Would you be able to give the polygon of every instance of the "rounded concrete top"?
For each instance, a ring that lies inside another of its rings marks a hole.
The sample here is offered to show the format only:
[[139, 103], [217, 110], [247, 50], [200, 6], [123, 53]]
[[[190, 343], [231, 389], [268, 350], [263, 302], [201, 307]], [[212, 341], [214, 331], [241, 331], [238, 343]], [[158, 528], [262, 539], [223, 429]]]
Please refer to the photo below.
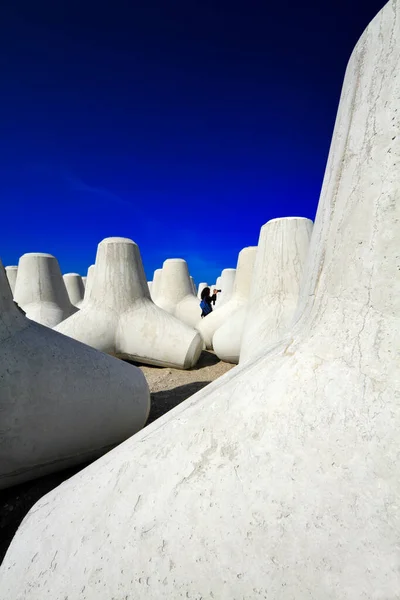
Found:
[[101, 241], [99, 245], [114, 244], [127, 244], [136, 245], [136, 243], [132, 240], [128, 238], [120, 237], [109, 237]]
[[180, 258], [169, 258], [171, 259], [167, 259], [164, 261], [164, 265], [166, 263], [170, 263], [174, 262], [179, 263], [185, 263], [186, 261], [184, 259]]
[[221, 273], [231, 272], [232, 271], [236, 271], [236, 269], [234, 268], [225, 268], [227, 269], [223, 269]]
[[18, 269], [18, 266], [14, 265], [9, 265], [11, 266], [6, 266], [5, 269], [7, 270], [11, 269], [9, 270], [14, 269]]
[[68, 274], [64, 274], [63, 277], [79, 277], [81, 276], [77, 273], [66, 273]]
[[280, 221], [285, 220], [285, 221], [290, 220], [303, 220], [307, 221], [311, 220], [305, 217], [293, 216], [287, 216], [285, 217], [278, 217], [270, 220], [263, 226], [267, 225], [272, 222], [276, 221]]
[[41, 257], [54, 259], [56, 258], [52, 255], [47, 253], [37, 253], [33, 252], [31, 253], [27, 253], [23, 254], [21, 258], [23, 257], [30, 256]]

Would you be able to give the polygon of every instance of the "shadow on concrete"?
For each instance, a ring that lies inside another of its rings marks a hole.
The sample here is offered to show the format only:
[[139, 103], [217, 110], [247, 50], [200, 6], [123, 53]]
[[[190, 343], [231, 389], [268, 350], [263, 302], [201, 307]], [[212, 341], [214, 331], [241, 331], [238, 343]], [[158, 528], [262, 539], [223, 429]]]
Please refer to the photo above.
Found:
[[202, 381], [198, 382], [193, 382], [167, 390], [151, 393], [151, 408], [148, 420], [146, 424], [147, 425], [151, 423], [175, 407], [210, 383], [210, 381]]

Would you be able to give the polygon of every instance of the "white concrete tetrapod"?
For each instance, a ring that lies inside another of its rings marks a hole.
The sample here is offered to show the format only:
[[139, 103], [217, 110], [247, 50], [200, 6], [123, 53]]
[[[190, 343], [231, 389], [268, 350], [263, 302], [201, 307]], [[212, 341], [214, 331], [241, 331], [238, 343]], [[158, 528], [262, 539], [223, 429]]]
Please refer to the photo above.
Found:
[[13, 295], [14, 295], [16, 281], [18, 269], [18, 266], [8, 266], [5, 268], [8, 281]]
[[240, 365], [41, 499], [27, 515], [10, 546], [0, 572], [0, 599], [28, 598], [32, 600], [81, 599], [83, 589], [87, 600], [107, 600], [126, 596], [146, 600], [157, 598], [245, 598], [349, 600], [396, 599], [400, 590], [398, 500], [400, 493], [400, 464], [398, 457], [400, 418], [400, 312], [399, 251], [400, 190], [398, 181], [400, 109], [400, 26], [400, 1], [389, 2], [365, 31], [348, 65], [320, 200], [305, 269], [296, 322], [283, 341], [252, 362]]
[[196, 285], [194, 280], [192, 276], [190, 276], [191, 286], [193, 295], [197, 295]]
[[201, 297], [201, 292], [202, 292], [204, 288], [208, 287], [208, 284], [205, 282], [201, 282], [198, 287], [197, 296], [199, 300]]
[[239, 253], [234, 286], [230, 300], [204, 318], [197, 323], [197, 329], [201, 334], [207, 348], [211, 349], [213, 347], [212, 342], [213, 337], [218, 328], [222, 326], [227, 320], [231, 318], [238, 309], [247, 304], [252, 277], [254, 263], [257, 247], [253, 246], [242, 249]]
[[274, 219], [266, 223], [261, 229], [255, 263], [253, 280], [250, 292], [247, 316], [244, 324], [240, 355], [241, 362], [254, 357], [268, 347], [278, 342], [289, 329], [297, 307], [304, 266], [307, 257], [313, 224], [309, 219], [297, 217]]
[[148, 287], [150, 295], [151, 298], [152, 287], [152, 283], [154, 282], [151, 281], [146, 282], [148, 283]]
[[68, 273], [62, 276], [65, 284], [70, 301], [74, 306], [78, 306], [82, 301], [84, 297], [85, 290], [82, 278], [79, 274], [75, 273]]
[[0, 262], [0, 402], [1, 424], [0, 457], [0, 489], [8, 487], [98, 457], [113, 446], [135, 433], [145, 424], [150, 409], [150, 397], [146, 380], [140, 370], [74, 341], [30, 320], [23, 315], [14, 304], [3, 267]]
[[248, 308], [248, 301], [246, 304], [242, 306], [233, 313], [215, 332], [212, 338], [212, 343], [215, 354], [222, 360], [229, 363], [238, 364], [239, 362], [240, 353], [244, 324], [246, 319]]
[[28, 318], [41, 324], [51, 328], [67, 318], [78, 310], [71, 304], [60, 269], [57, 259], [52, 255], [44, 253], [27, 253], [20, 257], [14, 294], [14, 298], [17, 303], [25, 312]]
[[231, 268], [227, 268], [221, 272], [221, 276], [217, 278], [216, 289], [221, 289], [221, 293], [217, 295], [216, 307], [220, 307], [230, 299], [233, 293], [234, 286], [235, 282], [236, 273], [236, 269]]
[[108, 238], [99, 243], [92, 284], [88, 296], [79, 312], [58, 326], [56, 330], [102, 351], [119, 357], [154, 365], [168, 366], [185, 369], [194, 366], [198, 359], [202, 349], [202, 342], [199, 334], [194, 330], [159, 308], [151, 301], [138, 245], [126, 238]]
[[84, 288], [86, 288], [87, 278], [87, 276], [83, 276], [82, 279], [82, 283], [83, 281]]
[[198, 298], [193, 294], [193, 290], [186, 261], [177, 257], [176, 259], [167, 259], [163, 264], [161, 283], [156, 301], [157, 305], [191, 327], [195, 327], [201, 315], [201, 311]]
[[156, 301], [159, 293], [162, 275], [162, 269], [156, 269], [153, 274], [153, 282], [151, 290], [151, 297], [154, 303]]

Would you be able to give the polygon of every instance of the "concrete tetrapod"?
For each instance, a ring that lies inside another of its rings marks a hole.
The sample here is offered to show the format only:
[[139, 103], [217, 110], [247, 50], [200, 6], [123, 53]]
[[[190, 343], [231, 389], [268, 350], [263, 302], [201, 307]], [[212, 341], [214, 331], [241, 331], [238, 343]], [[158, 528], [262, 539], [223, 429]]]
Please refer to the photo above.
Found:
[[78, 306], [82, 301], [84, 297], [85, 290], [82, 278], [79, 274], [75, 273], [68, 273], [62, 276], [65, 284], [70, 301], [74, 306]]
[[154, 271], [153, 278], [153, 282], [151, 290], [151, 298], [155, 303], [156, 301], [159, 293], [162, 275], [162, 269], [157, 269]]
[[214, 334], [219, 327], [234, 315], [236, 311], [247, 304], [252, 277], [254, 263], [257, 247], [253, 246], [242, 249], [239, 253], [234, 286], [230, 300], [197, 323], [197, 329], [201, 334], [207, 348], [213, 348], [212, 341]]
[[240, 365], [41, 499], [23, 521], [5, 557], [0, 576], [0, 600], [23, 598], [34, 600], [78, 599], [105, 600], [116, 597], [177, 599], [184, 596], [221, 599], [244, 598], [350, 600], [398, 597], [400, 587], [398, 506], [400, 474], [398, 447], [400, 420], [400, 284], [398, 275], [400, 200], [398, 180], [400, 100], [400, 54], [400, 1], [389, 2], [367, 28], [353, 53], [348, 66], [307, 261], [296, 323], [286, 339], [252, 362]]
[[18, 266], [8, 266], [5, 268], [7, 277], [11, 290], [12, 294], [14, 295], [16, 281], [18, 269]]
[[51, 328], [67, 318], [78, 310], [71, 304], [60, 269], [57, 259], [52, 255], [44, 253], [26, 253], [19, 259], [18, 272], [15, 287], [14, 298], [17, 303], [25, 312], [28, 318], [41, 324]]
[[221, 276], [217, 278], [216, 287], [217, 289], [221, 289], [221, 293], [217, 295], [216, 307], [220, 307], [230, 299], [233, 293], [234, 286], [235, 282], [236, 273], [236, 269], [231, 268], [227, 268], [221, 272]]
[[88, 296], [79, 312], [59, 325], [55, 330], [109, 354], [149, 364], [186, 369], [194, 366], [200, 355], [202, 348], [202, 341], [198, 333], [171, 315], [164, 312], [151, 301], [139, 249], [135, 243], [125, 238], [108, 238], [99, 243], [92, 284]]
[[1, 424], [0, 461], [0, 489], [4, 488], [98, 457], [111, 447], [137, 432], [146, 422], [150, 406], [150, 397], [146, 380], [140, 370], [74, 341], [28, 319], [15, 306], [3, 267], [0, 262], [0, 402]]
[[94, 271], [95, 265], [90, 265], [87, 272], [87, 276], [81, 279], [85, 280], [85, 284], [84, 295], [83, 299], [79, 302], [78, 301], [77, 306], [80, 310], [89, 296], [93, 281]]
[[214, 351], [221, 360], [237, 364], [243, 355], [254, 356], [269, 345], [278, 342], [286, 332], [294, 315], [298, 303], [299, 289], [313, 225], [311, 219], [288, 217], [271, 220], [263, 226], [260, 233], [248, 303], [240, 309], [217, 330], [213, 337]]
[[[240, 361], [248, 360], [256, 356], [267, 347], [277, 343], [289, 329], [297, 307], [304, 266], [307, 257], [313, 224], [309, 219], [297, 217], [289, 217], [270, 220], [261, 229], [248, 305], [248, 309], [241, 342]], [[227, 343], [226, 332], [224, 338], [217, 343]], [[222, 338], [221, 329], [217, 337]]]
[[84, 287], [85, 288], [86, 288], [87, 278], [87, 276], [82, 276], [82, 280]]
[[176, 259], [167, 259], [163, 264], [161, 282], [156, 301], [157, 305], [191, 327], [195, 328], [201, 315], [201, 311], [198, 298], [193, 293], [193, 289], [186, 261], [177, 257]]

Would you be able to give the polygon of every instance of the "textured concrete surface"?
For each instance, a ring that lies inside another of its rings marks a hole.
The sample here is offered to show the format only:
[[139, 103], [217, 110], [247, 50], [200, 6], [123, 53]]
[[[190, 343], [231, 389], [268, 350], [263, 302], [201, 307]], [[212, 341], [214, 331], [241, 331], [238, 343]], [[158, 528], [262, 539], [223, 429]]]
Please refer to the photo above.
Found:
[[198, 361], [202, 348], [202, 342], [199, 334], [193, 329], [159, 308], [151, 300], [138, 245], [126, 238], [108, 238], [99, 243], [92, 283], [87, 285], [84, 302], [79, 312], [59, 325], [56, 330], [106, 353], [119, 357], [150, 364], [183, 368], [190, 368]]
[[153, 282], [151, 290], [151, 298], [155, 303], [156, 301], [159, 293], [162, 275], [162, 269], [157, 269], [154, 271], [153, 278]]
[[400, 107], [400, 2], [395, 0], [387, 4], [364, 33], [349, 61], [310, 247], [295, 325], [284, 341], [253, 362], [240, 365], [43, 498], [28, 514], [12, 543], [0, 573], [1, 600], [75, 600], [213, 598], [220, 600], [268, 598], [281, 600], [398, 599], [400, 586], [399, 522], [400, 326], [399, 237], [400, 191], [398, 182]]
[[16, 281], [18, 269], [18, 266], [8, 266], [5, 268], [8, 281], [13, 295], [14, 295]]
[[226, 321], [233, 317], [236, 311], [247, 304], [252, 277], [254, 263], [257, 246], [243, 248], [239, 254], [237, 266], [236, 270], [231, 269], [227, 269], [222, 272], [221, 281], [223, 285], [225, 271], [235, 271], [233, 290], [229, 300], [222, 304], [218, 304], [218, 307], [210, 314], [204, 318], [200, 319], [196, 326], [202, 337], [207, 348], [211, 349], [213, 347], [212, 343], [213, 337], [218, 328], [222, 326]]
[[[268, 347], [277, 343], [289, 329], [297, 307], [305, 262], [307, 257], [313, 224], [311, 220], [299, 217], [289, 217], [271, 220], [261, 228], [254, 269], [253, 279], [250, 292], [246, 319], [243, 325], [243, 335], [241, 342], [240, 361], [250, 360]], [[213, 343], [224, 344], [224, 349], [228, 346], [229, 342], [226, 336], [228, 331], [223, 332], [219, 331], [218, 336], [214, 336]], [[225, 354], [216, 350], [217, 355], [222, 359]]]
[[188, 266], [185, 260], [178, 258], [164, 260], [160, 286], [157, 296], [156, 303], [159, 307], [178, 318], [181, 321], [194, 328], [201, 316], [201, 312], [198, 299], [193, 290], [193, 285], [189, 273]]
[[84, 297], [85, 289], [82, 278], [79, 274], [75, 273], [68, 273], [62, 276], [65, 284], [70, 301], [74, 306], [78, 306], [82, 301]]
[[0, 403], [1, 425], [0, 450], [0, 488], [11, 486], [97, 457], [114, 445], [132, 435], [145, 424], [150, 407], [149, 390], [145, 379], [140, 370], [74, 341], [28, 319], [15, 306], [3, 267], [0, 262]]
[[28, 318], [41, 324], [51, 328], [64, 320], [78, 310], [71, 304], [60, 269], [57, 259], [52, 255], [44, 253], [26, 253], [19, 259], [18, 271], [14, 293], [14, 299], [25, 312]]
[[90, 265], [87, 272], [87, 276], [83, 278], [84, 282], [84, 295], [83, 299], [79, 302], [78, 301], [77, 306], [79, 309], [83, 307], [84, 304], [90, 295], [93, 281], [95, 265]]

